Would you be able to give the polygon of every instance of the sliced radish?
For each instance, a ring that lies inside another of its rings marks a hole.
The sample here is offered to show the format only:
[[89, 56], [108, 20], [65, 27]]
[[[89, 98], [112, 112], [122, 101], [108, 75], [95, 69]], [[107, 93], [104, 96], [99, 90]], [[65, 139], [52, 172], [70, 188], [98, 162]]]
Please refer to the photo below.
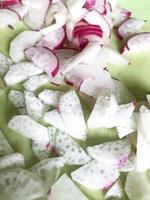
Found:
[[55, 144], [55, 139], [57, 128], [51, 126], [47, 127], [47, 128], [50, 140], [50, 145], [52, 148]]
[[87, 164], [71, 173], [72, 179], [76, 182], [84, 186], [89, 189], [109, 189], [112, 185], [119, 177], [120, 174], [119, 173], [118, 169], [115, 167], [104, 163], [100, 163], [94, 160], [90, 161], [92, 162], [87, 163]]
[[25, 98], [23, 93], [19, 91], [15, 90], [11, 90], [8, 95], [8, 98], [11, 103], [17, 108], [24, 107], [25, 105]]
[[116, 198], [117, 199], [121, 199], [123, 196], [123, 190], [120, 185], [119, 181], [117, 181], [117, 182], [113, 184], [113, 185], [108, 191], [105, 196], [105, 199], [112, 199]]
[[5, 81], [7, 85], [13, 85], [21, 82], [26, 80], [27, 79], [31, 76], [37, 75], [42, 73], [43, 71], [43, 70], [37, 67], [32, 63], [30, 62], [21, 62], [23, 63], [18, 63], [11, 66], [10, 66], [9, 70], [6, 74], [4, 78]]
[[3, 170], [11, 168], [20, 167], [24, 167], [25, 165], [24, 158], [22, 154], [18, 153], [14, 153], [12, 154], [6, 155], [2, 157], [0, 157], [0, 170]]
[[19, 4], [21, 0], [1, 0], [0, 8], [5, 8], [12, 5]]
[[38, 41], [40, 40], [41, 36], [40, 32], [34, 31], [24, 31], [20, 33], [15, 39], [11, 41], [10, 46], [10, 53], [9, 51], [10, 56], [15, 63], [19, 62], [25, 58], [24, 54], [24, 50], [32, 46]]
[[120, 168], [120, 172], [128, 172], [136, 170], [136, 156], [130, 156], [130, 157], [125, 164], [125, 165]]
[[26, 115], [17, 115], [13, 117], [12, 117], [8, 124], [8, 127], [12, 130], [24, 136], [32, 139], [33, 140], [38, 141], [44, 143], [48, 143], [49, 141], [49, 136], [46, 127], [43, 126], [37, 122], [33, 120], [33, 119]]
[[1, 28], [5, 27], [9, 25], [13, 27], [15, 27], [15, 26], [20, 20], [18, 15], [14, 12], [8, 9], [0, 9], [0, 28]]
[[13, 64], [12, 60], [4, 55], [0, 53], [0, 76], [1, 76], [5, 75], [8, 70], [9, 70], [9, 66]]
[[50, 196], [49, 194], [48, 200], [63, 200], [67, 199], [66, 200], [70, 198], [70, 193], [72, 197], [72, 200], [89, 200], [86, 197], [79, 189], [69, 177], [65, 174], [59, 178], [56, 183], [52, 186]]
[[11, 154], [13, 151], [12, 147], [10, 146], [6, 138], [5, 138], [4, 134], [0, 129], [0, 156], [5, 156], [3, 155]]
[[17, 13], [22, 20], [23, 18], [27, 13], [28, 11], [28, 7], [24, 5], [23, 5], [20, 3], [15, 5], [9, 6], [9, 9]]
[[71, 137], [64, 133], [59, 131], [57, 131], [55, 139], [55, 147], [58, 153], [58, 155], [62, 156], [66, 161], [67, 164], [70, 165], [82, 165], [86, 163], [90, 160], [90, 158], [85, 152], [79, 145], [78, 143], [74, 141]]
[[56, 76], [59, 69], [59, 63], [58, 59], [54, 53], [54, 52], [49, 49], [48, 49], [41, 47], [32, 47], [28, 49], [25, 52], [25, 54], [28, 59], [33, 61], [36, 65], [44, 70], [48, 75], [48, 76], [53, 77], [55, 77]]

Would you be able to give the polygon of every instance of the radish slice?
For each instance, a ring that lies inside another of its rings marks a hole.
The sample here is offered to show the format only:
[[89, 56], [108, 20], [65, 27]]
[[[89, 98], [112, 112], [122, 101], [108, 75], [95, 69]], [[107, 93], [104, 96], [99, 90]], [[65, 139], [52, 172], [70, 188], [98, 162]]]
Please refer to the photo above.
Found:
[[17, 108], [24, 107], [25, 105], [25, 98], [23, 93], [19, 91], [15, 90], [11, 90], [8, 95], [8, 98], [11, 103]]
[[93, 9], [96, 5], [97, 3], [97, 1], [95, 0], [86, 0], [86, 4], [85, 2], [84, 7], [88, 9], [89, 10]]
[[49, 194], [48, 200], [62, 200], [69, 199], [70, 197], [70, 193], [72, 197], [72, 200], [89, 200], [86, 197], [79, 189], [69, 177], [65, 174], [59, 178], [56, 183], [52, 186], [50, 196]]
[[25, 31], [21, 33], [15, 38], [15, 39], [11, 41], [10, 46], [10, 53], [9, 51], [10, 56], [15, 63], [19, 62], [24, 59], [24, 50], [32, 46], [38, 41], [40, 40], [41, 36], [41, 34], [39, 32], [35, 31]]
[[23, 158], [22, 154], [18, 153], [12, 153], [14, 154], [5, 155], [7, 156], [0, 157], [0, 170], [3, 170], [16, 167], [23, 167], [25, 166], [24, 157]]
[[1, 187], [0, 192], [0, 199], [19, 199], [23, 200], [32, 199], [37, 199], [45, 196], [46, 194], [46, 192], [40, 179], [32, 173], [26, 170], [19, 168], [13, 168], [15, 169], [4, 170], [0, 172], [0, 183]]
[[22, 18], [27, 14], [28, 10], [28, 7], [24, 5], [23, 5], [20, 3], [16, 5], [9, 6], [9, 10], [11, 10], [15, 12], [19, 15], [20, 19], [24, 19]]
[[10, 154], [14, 151], [13, 150], [6, 139], [3, 132], [0, 130], [0, 156], [4, 156], [5, 155]]
[[9, 69], [9, 66], [13, 64], [12, 60], [4, 55], [0, 53], [0, 76], [4, 76]]
[[115, 199], [113, 198], [117, 199], [121, 199], [123, 196], [123, 190], [120, 185], [119, 181], [117, 181], [117, 182], [113, 184], [113, 185], [108, 191], [105, 196], [106, 197], [104, 198], [109, 200], [110, 199]]
[[1, 0], [0, 4], [0, 8], [5, 8], [12, 5], [19, 4], [21, 0]]
[[13, 27], [15, 27], [15, 26], [20, 20], [18, 15], [14, 12], [10, 10], [6, 9], [0, 9], [0, 28], [1, 28], [5, 27], [9, 25]]
[[78, 143], [74, 141], [71, 137], [64, 133], [59, 131], [56, 132], [55, 143], [55, 147], [58, 153], [58, 155], [62, 156], [66, 161], [67, 164], [70, 165], [82, 165], [86, 163], [90, 160], [90, 158], [85, 152], [79, 145]]
[[118, 35], [120, 39], [124, 39], [135, 34], [145, 25], [146, 21], [144, 20], [142, 20], [134, 18], [130, 18], [128, 19], [119, 26], [118, 31]]
[[114, 182], [118, 179], [120, 174], [119, 173], [118, 169], [114, 166], [106, 164], [102, 162], [100, 163], [94, 160], [91, 161], [82, 167], [78, 169], [71, 173], [71, 176], [74, 181], [86, 187], [86, 188], [95, 190], [98, 189], [109, 189]]
[[29, 62], [21, 62], [23, 63], [18, 63], [11, 66], [5, 76], [4, 79], [7, 85], [13, 85], [21, 82], [24, 81], [30, 77], [36, 75], [40, 74], [44, 71], [43, 70], [35, 66], [33, 63]]
[[45, 71], [48, 75], [48, 76], [53, 77], [55, 77], [56, 76], [59, 69], [59, 63], [58, 59], [54, 53], [49, 49], [48, 49], [41, 47], [32, 47], [28, 49], [25, 52], [26, 57], [33, 62], [39, 67]]
[[29, 117], [30, 116], [24, 115], [16, 115], [9, 121], [8, 126], [10, 129], [18, 133], [19, 134], [24, 135], [24, 136], [32, 139], [33, 140], [38, 141], [42, 143], [48, 143], [49, 141], [49, 136], [46, 127], [43, 126]]

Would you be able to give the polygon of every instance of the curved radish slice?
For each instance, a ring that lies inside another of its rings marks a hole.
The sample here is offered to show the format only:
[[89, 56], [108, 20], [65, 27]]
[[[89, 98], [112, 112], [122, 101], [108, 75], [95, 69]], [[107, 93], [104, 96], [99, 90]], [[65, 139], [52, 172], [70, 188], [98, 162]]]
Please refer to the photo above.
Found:
[[129, 18], [118, 27], [118, 35], [120, 39], [124, 39], [135, 34], [145, 25], [146, 21], [144, 20], [142, 20], [134, 18]]
[[32, 46], [38, 41], [40, 40], [41, 36], [40, 32], [34, 31], [25, 31], [21, 33], [15, 38], [15, 39], [11, 41], [10, 46], [10, 53], [9, 51], [10, 56], [15, 63], [19, 62], [24, 59], [25, 55], [24, 57], [24, 50]]
[[5, 155], [7, 156], [0, 157], [0, 170], [1, 170], [17, 167], [23, 167], [25, 166], [24, 157], [23, 158], [22, 154], [18, 153], [12, 153], [14, 154]]
[[11, 103], [17, 108], [24, 107], [25, 105], [25, 98], [23, 93], [19, 91], [15, 90], [11, 90], [8, 95], [8, 98]]
[[4, 156], [5, 155], [10, 154], [14, 151], [13, 150], [6, 139], [3, 132], [0, 130], [0, 156]]
[[115, 166], [119, 168], [121, 168], [126, 163], [129, 158], [129, 157], [131, 150], [131, 146], [127, 139], [121, 139], [123, 140], [119, 140], [110, 142], [106, 142], [99, 145], [92, 146], [87, 148], [87, 151], [90, 156], [91, 157], [99, 162], [101, 162]]
[[28, 11], [28, 7], [24, 5], [23, 5], [20, 3], [16, 5], [9, 6], [9, 10], [11, 10], [17, 13], [22, 20], [25, 15], [26, 15]]
[[16, 64], [15, 64], [11, 66], [9, 70], [6, 74], [4, 78], [5, 81], [7, 85], [13, 85], [21, 82], [26, 80], [27, 79], [31, 76], [37, 75], [42, 73], [43, 71], [43, 70], [35, 66], [33, 63], [29, 62], [24, 62]]
[[[67, 131], [68, 134], [75, 138], [82, 140], [86, 140], [87, 136], [86, 130], [86, 126], [80, 101], [75, 91], [69, 91], [61, 97], [58, 106], [58, 108], [63, 121], [64, 121]], [[77, 125], [78, 123], [78, 127]]]
[[8, 126], [10, 129], [20, 134], [25, 136], [26, 137], [31, 138], [33, 140], [38, 141], [42, 143], [48, 143], [49, 141], [49, 136], [46, 127], [43, 126], [29, 117], [30, 116], [24, 115], [16, 115], [9, 121]]
[[123, 196], [123, 190], [120, 185], [120, 182], [118, 181], [113, 184], [113, 185], [108, 191], [105, 196], [106, 197], [104, 198], [109, 200], [110, 199], [115, 199], [113, 198], [117, 199], [121, 199]]
[[0, 4], [0, 8], [5, 8], [12, 5], [18, 4], [22, 1], [20, 0], [1, 0]]
[[119, 177], [120, 174], [119, 173], [118, 169], [114, 166], [106, 164], [102, 162], [100, 163], [95, 160], [92, 160], [92, 161], [86, 164], [82, 167], [78, 169], [71, 173], [71, 176], [74, 181], [90, 189], [109, 189], [112, 185]]
[[26, 170], [19, 168], [13, 168], [15, 169], [4, 170], [1, 172], [0, 173], [0, 186], [1, 184], [0, 193], [0, 199], [19, 199], [23, 200], [32, 199], [37, 199], [46, 195], [46, 192], [41, 181], [37, 176], [30, 172]]
[[69, 165], [82, 165], [86, 163], [90, 160], [90, 158], [80, 146], [77, 142], [74, 141], [71, 137], [64, 133], [59, 131], [56, 132], [55, 141], [55, 146], [53, 146], [57, 149], [55, 150], [59, 153], [57, 154], [61, 156], [67, 161], [65, 162]]
[[55, 77], [57, 75], [59, 68], [59, 61], [55, 54], [49, 49], [48, 49], [41, 47], [32, 47], [30, 48], [26, 50], [25, 49], [25, 54], [27, 58], [28, 59], [35, 63], [35, 65], [36, 65], [44, 70], [48, 75], [48, 76], [53, 77]]
[[62, 45], [65, 37], [65, 33], [64, 28], [59, 28], [59, 29], [52, 32], [42, 38], [36, 45], [36, 46], [41, 47], [46, 47], [46, 48], [54, 50], [55, 49], [59, 49]]
[[123, 48], [122, 53], [124, 54], [128, 52], [132, 53], [149, 52], [150, 50], [150, 44], [149, 46], [150, 38], [150, 33], [141, 33], [139, 34], [138, 34], [130, 38], [127, 42]]
[[70, 193], [71, 195], [71, 199], [74, 200], [89, 200], [86, 197], [79, 189], [69, 177], [65, 174], [59, 178], [56, 183], [52, 186], [50, 196], [49, 194], [48, 200], [63, 200], [67, 199], [66, 200], [70, 198]]
[[15, 27], [15, 26], [20, 20], [18, 15], [14, 12], [10, 10], [6, 9], [0, 9], [0, 28], [1, 28], [5, 27], [9, 25], [13, 27]]

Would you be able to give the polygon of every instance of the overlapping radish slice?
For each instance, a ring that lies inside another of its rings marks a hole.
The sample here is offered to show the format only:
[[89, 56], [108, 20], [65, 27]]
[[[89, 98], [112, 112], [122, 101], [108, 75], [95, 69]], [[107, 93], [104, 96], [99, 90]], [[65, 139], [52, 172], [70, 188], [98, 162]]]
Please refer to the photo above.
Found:
[[17, 167], [24, 167], [25, 165], [24, 158], [22, 154], [18, 153], [11, 153], [13, 154], [6, 155], [2, 157], [0, 157], [0, 170], [1, 170]]
[[4, 199], [19, 200], [19, 199], [24, 200], [31, 199], [35, 199], [46, 196], [46, 192], [41, 181], [37, 176], [30, 172], [26, 170], [19, 168], [13, 168], [15, 169], [4, 170], [1, 172], [0, 173], [0, 186], [1, 184], [0, 193], [0, 199]]
[[47, 128], [35, 121], [33, 119], [26, 115], [17, 115], [13, 117], [12, 117], [8, 123], [8, 127], [12, 130], [22, 135], [38, 142], [45, 143], [45, 144], [49, 143], [49, 137], [48, 133]]
[[105, 199], [109, 199], [116, 198], [118, 199], [123, 197], [123, 190], [120, 185], [119, 181], [117, 181], [117, 182], [113, 184], [113, 185], [108, 191], [105, 196]]
[[24, 107], [25, 105], [25, 98], [23, 92], [22, 92], [15, 90], [11, 90], [8, 95], [8, 98], [11, 103], [17, 108]]
[[49, 194], [48, 200], [64, 200], [70, 198], [70, 194], [72, 199], [73, 200], [88, 200], [87, 198], [74, 183], [74, 182], [65, 174], [59, 178], [56, 183], [52, 186], [50, 196]]
[[57, 180], [60, 175], [61, 170], [64, 166], [65, 164], [65, 160], [61, 157], [57, 158], [53, 158], [45, 159], [36, 164], [31, 168], [32, 172], [38, 176], [42, 179], [44, 184], [47, 191], [48, 192], [51, 187]]
[[120, 175], [118, 170], [115, 166], [109, 165], [105, 163], [102, 162], [100, 163], [95, 160], [93, 160], [91, 161], [80, 168], [71, 173], [72, 179], [76, 182], [84, 186], [89, 189], [109, 189], [112, 185], [119, 177], [119, 175]]
[[4, 76], [9, 69], [9, 66], [13, 64], [12, 60], [4, 55], [0, 53], [0, 76]]
[[62, 156], [66, 161], [67, 164], [72, 165], [82, 165], [86, 163], [90, 160], [90, 158], [80, 146], [77, 142], [76, 142], [69, 136], [65, 133], [60, 131], [57, 131], [55, 139], [55, 147], [58, 153], [58, 155]]
[[6, 138], [5, 138], [4, 134], [0, 129], [0, 156], [5, 156], [3, 155], [11, 154], [13, 151], [12, 147], [10, 146]]
[[22, 3], [17, 3], [19, 4], [9, 6], [9, 9], [17, 13], [22, 20], [23, 18], [27, 13], [28, 11], [28, 7], [24, 5], [20, 4]]
[[15, 39], [11, 41], [10, 46], [10, 50], [9, 54], [13, 61], [17, 63], [24, 59], [25, 58], [24, 51], [26, 49], [32, 46], [38, 41], [40, 40], [41, 36], [40, 32], [36, 31], [23, 31], [25, 32], [21, 32]]
[[15, 26], [20, 20], [19, 16], [14, 12], [8, 9], [0, 9], [0, 28], [6, 27], [10, 25], [10, 26], [15, 27]]

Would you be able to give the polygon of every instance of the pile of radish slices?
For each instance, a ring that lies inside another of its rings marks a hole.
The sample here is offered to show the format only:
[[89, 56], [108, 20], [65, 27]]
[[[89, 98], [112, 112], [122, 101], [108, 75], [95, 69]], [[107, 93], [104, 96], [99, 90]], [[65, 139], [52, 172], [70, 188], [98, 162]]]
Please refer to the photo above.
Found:
[[[124, 199], [124, 191], [130, 200], [149, 200], [150, 194], [150, 184], [146, 172], [150, 167], [150, 96], [147, 95], [146, 106], [136, 102], [135, 98], [121, 82], [113, 78], [109, 71], [109, 65], [121, 68], [130, 68], [133, 64], [129, 57], [143, 53], [150, 54], [150, 32], [141, 32], [147, 22], [145, 20], [133, 18], [131, 12], [119, 6], [116, 0], [18, 0], [6, 1], [1, 1], [0, 18], [0, 28], [8, 27], [14, 29], [21, 20], [29, 29], [20, 33], [10, 42], [9, 58], [0, 53], [0, 75], [3, 79], [8, 89], [8, 100], [18, 114], [9, 118], [8, 127], [12, 132], [31, 139], [32, 143], [32, 150], [38, 162], [26, 171], [26, 163], [21, 153], [16, 153], [8, 143], [2, 131], [0, 131], [0, 199], [7, 200], [31, 200], [35, 199], [50, 200], [96, 200], [87, 195], [80, 189], [79, 184], [89, 190], [102, 190], [104, 199]], [[115, 129], [118, 137], [116, 141], [100, 142], [92, 146], [87, 145], [89, 130], [95, 130], [99, 133], [100, 128]], [[119, 53], [111, 46], [112, 36], [114, 29], [123, 46]], [[128, 173], [124, 189], [120, 182], [119, 178], [124, 171]], [[90, 112], [86, 118], [82, 107], [81, 100], [89, 108]], [[67, 175], [65, 169], [69, 165], [76, 166], [76, 170]], [[63, 85], [67, 86], [65, 91], [59, 88]], [[51, 88], [51, 84], [55, 85], [56, 90]], [[126, 101], [126, 97], [130, 97], [131, 101]], [[19, 84], [21, 90], [16, 89]], [[53, 151], [54, 157], [50, 156]]]

